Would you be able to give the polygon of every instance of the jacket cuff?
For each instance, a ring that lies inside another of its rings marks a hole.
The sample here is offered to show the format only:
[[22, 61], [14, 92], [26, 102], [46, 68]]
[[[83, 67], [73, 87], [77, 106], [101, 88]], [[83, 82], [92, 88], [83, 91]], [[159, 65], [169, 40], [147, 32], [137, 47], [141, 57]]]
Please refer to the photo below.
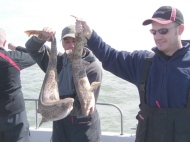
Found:
[[34, 36], [31, 38], [36, 42], [40, 44], [44, 44], [46, 41], [40, 40], [36, 37]]

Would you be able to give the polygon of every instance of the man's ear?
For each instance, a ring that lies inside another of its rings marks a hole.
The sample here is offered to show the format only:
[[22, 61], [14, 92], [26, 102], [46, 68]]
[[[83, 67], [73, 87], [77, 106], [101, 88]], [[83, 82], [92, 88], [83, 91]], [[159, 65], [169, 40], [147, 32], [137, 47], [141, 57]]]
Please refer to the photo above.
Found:
[[5, 47], [6, 41], [6, 39], [3, 44], [3, 47]]
[[179, 35], [181, 35], [183, 33], [184, 29], [184, 25], [180, 25], [179, 28]]

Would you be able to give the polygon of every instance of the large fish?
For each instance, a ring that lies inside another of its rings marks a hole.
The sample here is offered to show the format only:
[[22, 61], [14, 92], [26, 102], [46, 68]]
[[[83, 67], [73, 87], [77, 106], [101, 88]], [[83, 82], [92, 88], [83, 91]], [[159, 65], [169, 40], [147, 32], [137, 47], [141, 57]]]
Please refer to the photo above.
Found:
[[[43, 122], [60, 120], [61, 119], [65, 118], [71, 111], [73, 108], [73, 104], [74, 100], [75, 99], [71, 98], [60, 99], [59, 95], [57, 79], [57, 50], [56, 39], [54, 35], [52, 38], [50, 55], [48, 65], [46, 72], [41, 89], [38, 102], [38, 110], [36, 111], [42, 115], [42, 119], [39, 126], [40, 127]], [[29, 36], [31, 35], [38, 36], [42, 31], [33, 30], [29, 30], [24, 32]]]
[[90, 63], [82, 59], [82, 54], [85, 43], [85, 40], [82, 34], [80, 33], [76, 33], [75, 36], [75, 47], [71, 57], [71, 55], [68, 57], [71, 58], [72, 66], [73, 79], [74, 81], [76, 91], [81, 105], [81, 109], [84, 116], [88, 115], [91, 106], [90, 105], [91, 100], [94, 98], [94, 91], [100, 84], [100, 82], [92, 82], [92, 84], [89, 83], [86, 72], [86, 65], [87, 67]]

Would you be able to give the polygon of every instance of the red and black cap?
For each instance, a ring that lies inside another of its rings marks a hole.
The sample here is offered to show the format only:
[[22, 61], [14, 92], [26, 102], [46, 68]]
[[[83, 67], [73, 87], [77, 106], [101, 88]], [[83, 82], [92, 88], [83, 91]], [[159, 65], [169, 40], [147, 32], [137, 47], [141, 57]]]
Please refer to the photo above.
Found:
[[155, 11], [155, 12], [152, 17], [152, 18], [146, 20], [141, 24], [146, 25], [153, 23], [151, 22], [153, 21], [157, 22], [161, 24], [168, 24], [172, 22], [175, 22], [179, 24], [184, 24], [184, 21], [182, 13], [176, 8], [169, 6], [163, 6], [161, 7]]

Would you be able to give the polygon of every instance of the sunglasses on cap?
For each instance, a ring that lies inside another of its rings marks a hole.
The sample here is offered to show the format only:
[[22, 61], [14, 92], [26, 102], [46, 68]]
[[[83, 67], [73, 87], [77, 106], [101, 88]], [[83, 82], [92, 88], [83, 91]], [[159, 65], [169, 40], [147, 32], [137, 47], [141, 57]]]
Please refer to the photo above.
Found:
[[169, 28], [164, 28], [157, 30], [152, 29], [150, 30], [151, 34], [156, 35], [157, 32], [159, 32], [159, 34], [164, 35], [168, 33], [169, 29], [171, 29], [177, 27], [178, 25], [177, 26]]

